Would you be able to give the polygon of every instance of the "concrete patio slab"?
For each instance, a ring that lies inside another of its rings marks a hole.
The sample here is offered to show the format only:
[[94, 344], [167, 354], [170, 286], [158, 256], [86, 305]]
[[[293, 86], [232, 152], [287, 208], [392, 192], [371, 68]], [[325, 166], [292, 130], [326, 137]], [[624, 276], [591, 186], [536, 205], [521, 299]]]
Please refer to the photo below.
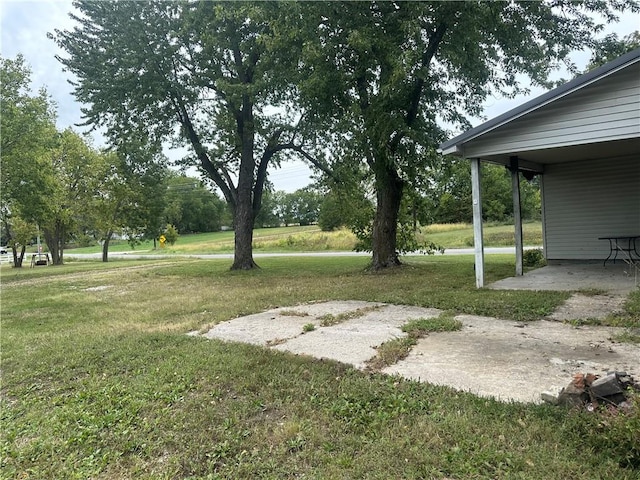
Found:
[[640, 285], [640, 271], [632, 266], [619, 262], [615, 264], [610, 263], [603, 267], [602, 263], [594, 264], [586, 264], [570, 263], [549, 265], [526, 273], [522, 276], [507, 278], [490, 284], [487, 288], [496, 289], [575, 291], [584, 290], [603, 290], [612, 294], [626, 295]]
[[365, 314], [329, 327], [320, 327], [315, 330], [288, 340], [274, 347], [275, 349], [296, 354], [309, 355], [319, 358], [325, 358], [348, 363], [359, 369], [365, 369], [367, 361], [371, 359], [377, 355], [376, 347], [389, 340], [406, 336], [401, 327], [412, 319], [421, 318], [431, 318], [440, 315], [440, 310], [403, 306], [385, 305], [378, 309], [369, 311]]

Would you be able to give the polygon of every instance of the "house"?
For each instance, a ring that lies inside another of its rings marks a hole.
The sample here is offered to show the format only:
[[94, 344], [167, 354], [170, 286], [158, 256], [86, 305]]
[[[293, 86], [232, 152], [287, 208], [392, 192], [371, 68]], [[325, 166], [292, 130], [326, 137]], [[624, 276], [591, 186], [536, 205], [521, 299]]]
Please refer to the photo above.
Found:
[[[602, 237], [640, 236], [640, 49], [636, 49], [555, 89], [439, 145], [443, 154], [459, 156], [471, 160], [474, 210], [474, 230], [476, 257], [476, 285], [481, 288], [484, 283], [484, 251], [482, 237], [480, 186], [480, 161], [504, 165], [512, 171], [516, 243], [516, 275], [522, 275], [522, 228], [519, 216], [519, 171], [526, 177], [540, 174], [544, 251], [547, 262], [603, 260], [610, 254], [610, 243]], [[640, 251], [640, 237], [635, 245]]]

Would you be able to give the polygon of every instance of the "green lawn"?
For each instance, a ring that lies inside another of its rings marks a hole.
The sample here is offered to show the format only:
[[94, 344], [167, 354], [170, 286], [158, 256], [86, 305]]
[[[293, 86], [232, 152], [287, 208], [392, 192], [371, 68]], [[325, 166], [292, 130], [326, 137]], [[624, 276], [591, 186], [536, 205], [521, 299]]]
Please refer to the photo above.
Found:
[[[234, 246], [234, 231], [223, 231], [197, 234], [190, 234], [180, 235], [175, 245], [167, 245], [162, 251], [157, 243], [155, 252], [174, 253], [226, 253], [233, 252]], [[291, 226], [290, 227], [264, 228], [254, 230], [254, 248], [259, 251], [266, 244], [272, 247], [280, 245], [291, 251], [293, 245], [291, 240], [300, 237], [312, 238], [321, 232], [318, 226]], [[131, 251], [148, 252], [154, 248], [153, 241], [145, 241], [133, 247], [125, 240], [114, 240], [110, 243], [109, 252]], [[74, 248], [66, 250], [75, 253], [96, 253], [101, 251], [99, 244], [90, 247]]]
[[[458, 224], [446, 225], [435, 225], [422, 228], [426, 239], [447, 248], [468, 248], [474, 246], [474, 239], [473, 226], [469, 224]], [[483, 235], [485, 246], [492, 247], [513, 246], [515, 242], [514, 239], [514, 225], [486, 224], [483, 228]], [[540, 246], [543, 244], [542, 235], [542, 227], [540, 222], [528, 222], [523, 224], [523, 241], [526, 246]]]
[[[254, 234], [254, 251], [261, 252], [349, 251], [356, 245], [356, 238], [351, 232], [345, 229], [332, 232], [323, 232], [316, 226], [292, 226], [287, 227], [255, 229]], [[174, 245], [168, 245], [162, 250], [158, 248], [155, 252], [183, 254], [232, 253], [234, 246], [234, 235], [232, 231], [182, 235]], [[473, 246], [473, 227], [468, 224], [456, 224], [454, 225], [435, 225], [422, 228], [419, 237], [447, 248], [467, 248]], [[484, 228], [485, 245], [489, 247], [510, 246], [514, 245], [513, 225], [499, 225], [487, 224]], [[524, 240], [526, 245], [537, 246], [542, 244], [541, 222], [531, 222], [523, 224]], [[153, 242], [147, 240], [133, 249], [127, 241], [115, 240], [110, 243], [110, 252], [136, 251], [142, 253], [153, 252]], [[68, 249], [69, 253], [96, 253], [101, 251], [99, 245], [89, 247]]]
[[[429, 478], [482, 479], [637, 479], [640, 466], [640, 408], [631, 415], [596, 415], [547, 406], [505, 404], [441, 387], [356, 371], [344, 365], [271, 351], [259, 347], [188, 337], [185, 332], [206, 329], [217, 322], [279, 306], [292, 306], [302, 302], [337, 299], [354, 299], [408, 304], [501, 317], [509, 321], [538, 319], [554, 309], [568, 293], [475, 290], [472, 257], [410, 257], [405, 267], [376, 275], [365, 270], [368, 258], [260, 258], [260, 271], [231, 272], [228, 260], [205, 261], [178, 259], [140, 261], [82, 262], [37, 269], [0, 269], [2, 334], [0, 338], [2, 368], [0, 477], [10, 479], [284, 479]], [[512, 274], [513, 257], [494, 255], [487, 258], [487, 278], [489, 282]], [[631, 315], [640, 300], [637, 295], [627, 314]]]

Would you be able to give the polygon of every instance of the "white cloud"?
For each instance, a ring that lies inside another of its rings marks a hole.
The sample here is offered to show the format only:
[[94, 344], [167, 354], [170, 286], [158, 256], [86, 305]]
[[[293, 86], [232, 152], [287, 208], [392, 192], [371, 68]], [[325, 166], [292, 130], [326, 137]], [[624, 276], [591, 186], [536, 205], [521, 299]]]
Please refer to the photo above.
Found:
[[62, 70], [61, 64], [54, 57], [63, 53], [52, 40], [47, 38], [47, 33], [54, 33], [54, 29], [65, 29], [73, 27], [73, 22], [68, 15], [72, 8], [71, 1], [43, 1], [21, 1], [9, 0], [0, 3], [0, 18], [1, 26], [0, 47], [1, 55], [5, 58], [15, 58], [19, 53], [24, 56], [32, 71], [32, 86], [35, 91], [44, 86], [57, 106], [58, 119], [57, 124], [59, 128], [69, 127], [81, 121], [80, 105], [76, 103], [72, 95], [72, 87], [68, 82], [71, 76]]

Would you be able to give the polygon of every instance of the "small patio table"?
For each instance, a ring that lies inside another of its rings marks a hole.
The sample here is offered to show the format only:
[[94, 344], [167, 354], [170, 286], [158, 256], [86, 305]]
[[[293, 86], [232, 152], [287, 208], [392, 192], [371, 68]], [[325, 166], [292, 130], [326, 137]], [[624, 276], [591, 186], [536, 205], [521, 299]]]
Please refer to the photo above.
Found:
[[609, 240], [610, 252], [608, 256], [604, 261], [603, 265], [606, 266], [607, 261], [613, 256], [614, 265], [619, 252], [626, 252], [630, 260], [634, 262], [634, 255], [636, 260], [640, 260], [640, 251], [638, 253], [636, 241], [640, 239], [640, 235], [634, 235], [630, 236], [617, 236], [599, 237], [599, 240]]

